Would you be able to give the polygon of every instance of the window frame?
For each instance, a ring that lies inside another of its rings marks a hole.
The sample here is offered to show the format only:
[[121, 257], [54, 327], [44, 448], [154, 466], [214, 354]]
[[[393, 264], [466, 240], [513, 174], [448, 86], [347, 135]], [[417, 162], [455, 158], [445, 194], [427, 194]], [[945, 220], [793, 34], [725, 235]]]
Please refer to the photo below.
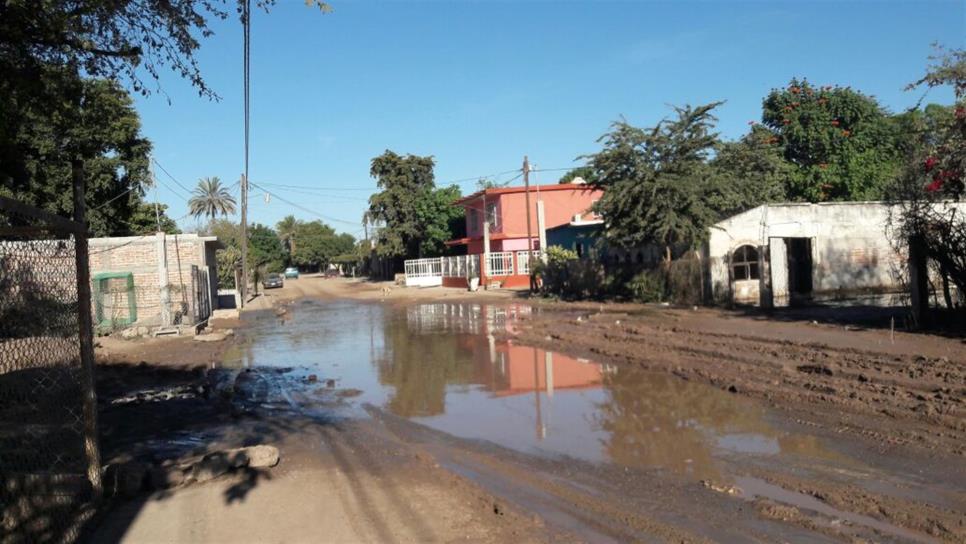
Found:
[[735, 248], [731, 253], [731, 259], [730, 266], [732, 277], [734, 281], [755, 281], [760, 280], [760, 253], [758, 248], [751, 244], [743, 244]]

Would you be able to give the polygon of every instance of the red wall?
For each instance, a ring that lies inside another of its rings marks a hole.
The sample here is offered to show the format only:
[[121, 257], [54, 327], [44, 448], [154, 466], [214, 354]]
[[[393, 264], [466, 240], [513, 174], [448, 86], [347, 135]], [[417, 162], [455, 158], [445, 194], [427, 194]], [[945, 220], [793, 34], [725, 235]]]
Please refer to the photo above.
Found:
[[[546, 229], [569, 223], [575, 214], [581, 214], [586, 218], [590, 218], [589, 209], [594, 201], [600, 198], [604, 191], [580, 185], [568, 185], [566, 186], [551, 186], [538, 192], [537, 188], [531, 188], [530, 194], [531, 214], [531, 236], [538, 237], [536, 210], [538, 200], [543, 200], [546, 217]], [[504, 234], [510, 237], [523, 237], [527, 236], [526, 199], [526, 192], [501, 192], [497, 190], [492, 194], [487, 194], [486, 202], [496, 202], [499, 224], [491, 232]], [[483, 209], [483, 196], [463, 204], [467, 209], [467, 237], [482, 237]], [[477, 229], [472, 229], [469, 217], [469, 209], [477, 209], [480, 218]], [[482, 243], [475, 248], [472, 242], [468, 253], [482, 253]], [[490, 246], [495, 251], [499, 250]]]
[[[587, 188], [582, 189], [545, 191], [540, 193], [539, 199], [543, 201], [546, 221], [545, 227], [550, 228], [569, 223], [574, 215], [579, 213], [586, 217], [593, 201], [599, 199], [604, 192]], [[500, 195], [500, 204], [503, 221], [499, 231], [509, 236], [526, 236], [527, 232], [526, 203], [526, 193], [513, 193]], [[535, 191], [531, 191], [530, 197], [531, 211], [531, 227], [530, 232], [533, 237], [539, 236], [536, 211], [538, 198]]]

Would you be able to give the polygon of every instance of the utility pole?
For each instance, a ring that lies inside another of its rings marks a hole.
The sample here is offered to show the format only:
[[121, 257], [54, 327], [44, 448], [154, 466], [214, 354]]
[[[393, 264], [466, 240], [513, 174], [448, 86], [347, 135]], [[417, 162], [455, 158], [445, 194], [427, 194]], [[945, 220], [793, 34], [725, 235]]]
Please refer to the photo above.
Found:
[[247, 255], [248, 251], [247, 242], [247, 214], [248, 192], [248, 182], [246, 174], [242, 174], [240, 186], [241, 188], [241, 261], [242, 267], [241, 282], [241, 286], [236, 286], [239, 290], [241, 297], [241, 306], [244, 307], [247, 299], [248, 269], [247, 264]]
[[155, 170], [153, 162], [153, 158], [149, 156], [150, 172], [150, 176], [155, 195], [155, 207], [156, 217], [157, 231], [160, 232], [161, 231], [160, 220], [159, 201], [158, 194], [158, 186], [156, 178]]
[[87, 470], [88, 479], [91, 483], [95, 501], [100, 499], [103, 494], [103, 487], [101, 471], [101, 459], [98, 440], [97, 417], [98, 407], [95, 385], [95, 361], [93, 337], [93, 321], [91, 305], [91, 286], [85, 198], [86, 186], [83, 160], [73, 159], [71, 163], [73, 187], [73, 220], [82, 226], [82, 232], [74, 233], [78, 312], [78, 338], [80, 350], [80, 360], [83, 371], [81, 375], [83, 390], [82, 409], [84, 424], [84, 448], [88, 463]]
[[528, 241], [527, 254], [528, 262], [530, 269], [529, 274], [530, 278], [529, 285], [530, 294], [534, 292], [534, 276], [532, 272], [533, 262], [531, 255], [533, 249], [531, 223], [531, 209], [529, 181], [530, 164], [526, 155], [523, 162], [523, 175], [525, 187], [526, 218], [527, 228], [527, 243]]
[[251, 0], [244, 0], [242, 5], [243, 15], [243, 68], [244, 102], [244, 172], [241, 179], [241, 223], [242, 237], [241, 241], [242, 283], [240, 292], [241, 296], [241, 307], [245, 306], [247, 295], [248, 276], [247, 247], [248, 242], [247, 231], [248, 180], [249, 170], [250, 96], [250, 41], [251, 19]]

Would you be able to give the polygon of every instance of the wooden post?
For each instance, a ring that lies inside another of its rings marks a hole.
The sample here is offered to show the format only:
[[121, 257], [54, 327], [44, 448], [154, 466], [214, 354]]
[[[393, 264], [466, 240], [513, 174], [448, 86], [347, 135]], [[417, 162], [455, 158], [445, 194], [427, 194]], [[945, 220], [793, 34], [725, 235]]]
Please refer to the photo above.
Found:
[[[530, 168], [527, 155], [523, 162], [523, 175], [525, 187], [526, 220], [527, 226], [527, 248], [528, 262], [532, 267], [532, 259], [529, 258], [530, 253], [533, 249], [531, 219], [531, 209], [529, 183], [529, 172]], [[534, 276], [530, 273], [529, 290], [531, 294], [535, 291]]]
[[[486, 278], [488, 274], [487, 266], [489, 262], [490, 248], [490, 225], [489, 221], [484, 220], [483, 227], [483, 248], [480, 272], [480, 280], [481, 284], [486, 290]], [[486, 218], [484, 212], [484, 219]]]
[[[248, 251], [247, 220], [248, 186], [248, 180], [246, 175], [242, 173], [241, 180], [241, 260], [242, 267], [241, 280], [241, 285], [236, 285], [241, 296], [241, 308], [245, 306], [247, 295], [247, 288], [249, 276], [248, 271], [247, 255]], [[246, 169], [247, 167], [247, 153], [246, 155]]]
[[156, 234], [156, 255], [159, 293], [161, 327], [169, 327], [172, 323], [170, 308], [170, 293], [167, 270], [166, 233], [159, 231]]
[[921, 237], [914, 236], [909, 239], [908, 266], [911, 310], [917, 327], [922, 327], [929, 316], [929, 298], [928, 265]]
[[93, 322], [91, 306], [91, 287], [89, 257], [86, 223], [85, 186], [83, 163], [80, 159], [73, 159], [71, 163], [73, 183], [74, 221], [85, 226], [83, 231], [75, 234], [75, 255], [78, 307], [78, 333], [82, 373], [81, 384], [83, 392], [82, 407], [84, 423], [84, 446], [88, 464], [87, 473], [92, 489], [95, 501], [99, 501], [103, 494], [103, 489], [97, 427], [97, 405], [94, 374], [95, 368], [93, 337]]

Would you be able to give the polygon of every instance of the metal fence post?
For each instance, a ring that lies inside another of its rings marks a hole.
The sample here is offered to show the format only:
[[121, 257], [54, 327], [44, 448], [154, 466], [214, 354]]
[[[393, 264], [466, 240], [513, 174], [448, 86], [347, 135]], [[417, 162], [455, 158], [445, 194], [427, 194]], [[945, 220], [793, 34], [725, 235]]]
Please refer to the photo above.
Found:
[[85, 226], [84, 230], [75, 234], [75, 254], [77, 287], [79, 339], [82, 374], [84, 433], [84, 446], [88, 463], [87, 474], [91, 484], [95, 501], [99, 500], [103, 493], [97, 425], [97, 405], [94, 372], [93, 324], [91, 304], [91, 289], [88, 244], [86, 228], [85, 183], [82, 160], [77, 159], [71, 161], [73, 184], [74, 220]]

